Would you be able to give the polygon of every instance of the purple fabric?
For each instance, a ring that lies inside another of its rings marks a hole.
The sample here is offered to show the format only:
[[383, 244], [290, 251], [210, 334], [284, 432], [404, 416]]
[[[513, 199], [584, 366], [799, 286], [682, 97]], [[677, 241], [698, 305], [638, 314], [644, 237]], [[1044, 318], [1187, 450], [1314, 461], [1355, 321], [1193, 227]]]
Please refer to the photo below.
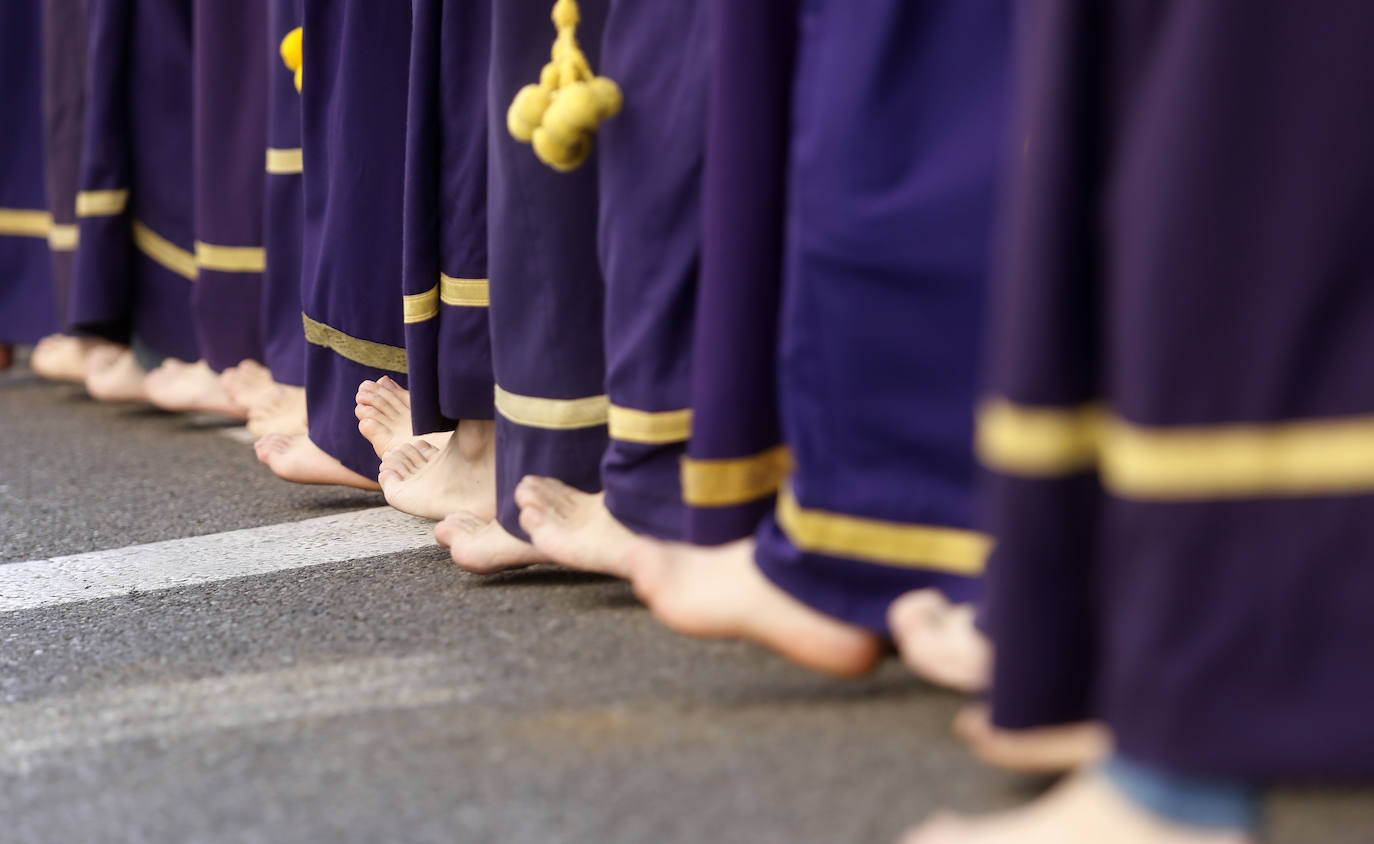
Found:
[[[517, 143], [506, 130], [506, 111], [518, 89], [537, 80], [555, 35], [546, 0], [501, 0], [494, 2], [489, 86], [489, 258], [491, 300], [490, 319], [496, 384], [513, 394], [549, 399], [576, 399], [604, 394], [603, 305], [596, 237], [597, 155], [571, 174], [559, 174], [537, 160], [529, 145]], [[561, 430], [526, 427], [497, 414], [497, 496], [499, 522], [512, 534], [523, 537], [513, 496], [515, 486], [527, 474], [551, 476], [586, 491], [600, 490], [599, 464], [607, 443], [606, 426]], [[607, 0], [581, 3], [580, 41], [593, 68], [599, 67], [599, 46]]]
[[[712, 0], [711, 40], [713, 44], [703, 187], [701, 276], [698, 288], [691, 363], [693, 428], [687, 455], [696, 460], [743, 458], [764, 452], [782, 442], [776, 394], [778, 312], [781, 291], [785, 172], [797, 0]], [[774, 504], [771, 494], [756, 501], [721, 507], [688, 507], [685, 533], [692, 542], [711, 546], [751, 535]]]
[[[972, 0], [914, 5], [901, 0], [855, 6], [836, 0], [811, 4], [801, 12], [789, 178], [785, 288], [782, 314], [779, 377], [784, 436], [796, 460], [791, 485], [801, 507], [919, 526], [973, 529], [972, 421], [992, 219], [1007, 101], [1010, 7], [1005, 0]], [[757, 564], [773, 582], [813, 607], [865, 628], [885, 633], [887, 605], [905, 591], [934, 585], [961, 602], [977, 596], [978, 580], [918, 567], [885, 566], [805, 552], [792, 546], [771, 515], [758, 532]]]
[[[1102, 181], [1107, 125], [1104, 114], [1106, 79], [1083, 71], [1107, 63], [1103, 3], [1073, 0], [1044, 13], [1023, 9], [1017, 20], [1017, 85], [1015, 131], [1008, 134], [1003, 220], [990, 299], [988, 386], [1019, 402], [1072, 407], [1097, 399], [1100, 380], [1096, 315], [1099, 306], [1094, 274], [1101, 258], [1095, 241], [1098, 214], [1092, 186]], [[999, 540], [989, 560], [981, 624], [998, 644], [997, 679], [993, 693], [994, 716], [1003, 727], [1016, 728], [1080, 721], [1095, 715], [1095, 627], [1098, 602], [1092, 569], [1100, 492], [1095, 478], [1084, 477], [1049, 483], [988, 475], [980, 496], [987, 526]]]
[[[405, 345], [400, 286], [407, 74], [411, 21], [409, 4], [350, 0], [307, 0], [304, 7], [303, 148], [306, 161], [302, 296], [304, 315], [350, 337], [399, 349]], [[306, 383], [310, 440], [353, 471], [375, 479], [380, 460], [357, 428], [355, 395], [360, 381], [390, 375], [405, 384], [405, 373], [358, 362], [335, 349], [313, 343], [307, 346]]]
[[[1364, 4], [1293, 5], [1284, 0], [1185, 2], [1061, 0], [1038, 5], [1024, 32], [1024, 156], [1019, 158], [995, 307], [998, 340], [989, 387], [1016, 402], [1053, 405], [1098, 398], [1131, 423], [1153, 426], [1265, 423], [1374, 414], [1374, 382], [1367, 374], [1374, 336], [1374, 248], [1367, 232], [1374, 196], [1374, 119], [1369, 86], [1374, 9]], [[993, 715], [1004, 726], [1028, 726], [1097, 711], [1109, 722], [1124, 755], [1170, 772], [1251, 779], [1374, 776], [1373, 674], [1367, 668], [1374, 639], [1374, 527], [1370, 495], [1159, 502], [1101, 496], [1077, 508], [1064, 486], [1091, 480], [997, 482], [989, 506], [1004, 532], [991, 580], [990, 625], [998, 646]], [[1056, 559], [1070, 531], [1080, 534], [1072, 561]], [[1065, 610], [1076, 622], [1044, 624]]]
[[[303, 387], [305, 381], [306, 343], [300, 319], [301, 304], [303, 188], [301, 174], [272, 173], [266, 176], [263, 222], [263, 243], [266, 250], [266, 267], [263, 277], [261, 325], [265, 360], [275, 382]], [[268, 99], [267, 146], [272, 149], [291, 150], [301, 148], [301, 99], [294, 87], [293, 74], [278, 57], [281, 40], [302, 22], [301, 0], [270, 0], [270, 16], [266, 32], [267, 95]]]
[[[403, 293], [410, 295], [431, 291], [443, 273], [458, 280], [487, 278], [487, 86], [491, 0], [451, 2], [416, 0], [413, 7], [407, 134], [403, 272]], [[440, 304], [437, 316], [405, 326], [413, 429], [417, 434], [453, 429], [460, 419], [493, 419], [493, 379], [487, 307]]]
[[[196, 0], [194, 10], [194, 91], [195, 230], [198, 242], [229, 247], [262, 247], [265, 176], [263, 164], [267, 116], [268, 56], [262, 33], [267, 29], [267, 0], [238, 0], [230, 4], [215, 0]], [[248, 359], [263, 359], [261, 319], [263, 281], [261, 271], [226, 271], [201, 266], [191, 299], [202, 356], [213, 370], [219, 371]]]
[[87, 82], [87, 104], [81, 172], [81, 190], [129, 190], [128, 209], [122, 214], [82, 218], [72, 294], [71, 321], [79, 329], [127, 343], [131, 330], [157, 354], [193, 361], [200, 358], [190, 310], [191, 282], [134, 248], [130, 230], [135, 219], [181, 250], [193, 251], [191, 68], [191, 0], [91, 0]]
[[[0, 92], [0, 117], [5, 128], [0, 134], [0, 209], [43, 213], [47, 207], [44, 178], [42, 102], [40, 94], [42, 73], [41, 5], [39, 0], [19, 0], [6, 4], [0, 14]], [[8, 234], [0, 226], [0, 343], [31, 343], [56, 330], [58, 326], [46, 232], [35, 235]]]
[[[709, 0], [657, 5], [621, 1], [612, 3], [604, 34], [601, 73], [619, 82], [624, 98], [624, 110], [600, 130], [600, 249], [605, 280], [606, 386], [612, 406], [657, 413], [690, 407], [690, 363], [701, 240], [701, 179], [710, 61]], [[602, 461], [602, 479], [610, 512], [631, 530], [674, 541], [685, 538], [685, 513], [678, 470], [686, 443], [646, 444], [612, 439]]]
[[[55, 224], [69, 226], [75, 223], [75, 199], [79, 183], [85, 102], [87, 25], [87, 0], [43, 0], [43, 81], [44, 152], [48, 206]], [[51, 253], [52, 275], [60, 327], [69, 331], [70, 290], [75, 258], [75, 250], [53, 249]]]

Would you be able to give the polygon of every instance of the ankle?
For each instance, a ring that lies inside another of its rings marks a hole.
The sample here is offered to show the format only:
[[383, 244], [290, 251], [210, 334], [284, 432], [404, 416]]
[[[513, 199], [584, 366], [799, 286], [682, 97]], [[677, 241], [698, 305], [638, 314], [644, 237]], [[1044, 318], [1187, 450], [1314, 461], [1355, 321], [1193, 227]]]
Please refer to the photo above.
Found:
[[461, 420], [454, 434], [454, 445], [463, 459], [470, 462], [477, 462], [493, 450], [495, 433], [495, 420]]

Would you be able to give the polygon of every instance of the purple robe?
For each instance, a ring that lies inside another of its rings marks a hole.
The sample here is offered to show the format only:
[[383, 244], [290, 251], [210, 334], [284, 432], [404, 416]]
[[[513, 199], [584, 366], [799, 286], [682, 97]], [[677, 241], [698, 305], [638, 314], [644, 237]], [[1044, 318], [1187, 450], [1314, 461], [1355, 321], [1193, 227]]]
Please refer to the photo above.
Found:
[[413, 6], [406, 163], [403, 274], [407, 354], [413, 430], [418, 434], [453, 429], [459, 419], [492, 419], [494, 415], [487, 272], [487, 90], [491, 0], [416, 0]]
[[709, 546], [751, 536], [770, 509], [786, 466], [777, 407], [777, 331], [781, 290], [785, 171], [797, 0], [758, 0], [748, 3], [713, 0], [710, 37], [713, 45], [703, 184], [701, 271], [696, 308], [703, 318], [695, 320], [691, 364], [692, 433], [683, 467], [683, 496], [688, 505], [685, 528], [688, 540]]
[[972, 427], [993, 212], [1006, 110], [1010, 17], [1007, 0], [913, 4], [900, 0], [860, 5], [832, 0], [802, 7], [794, 86], [778, 379], [783, 431], [795, 464], [774, 511], [759, 528], [756, 561], [769, 580], [812, 607], [873, 631], [886, 632], [886, 608], [904, 591], [935, 586], [957, 601], [973, 600], [990, 540], [974, 527]]
[[192, 137], [192, 0], [91, 0], [84, 139], [77, 209], [79, 240], [69, 316], [74, 327], [127, 343], [132, 333], [157, 354], [193, 361], [200, 358], [189, 301], [197, 269], [194, 255]]
[[301, 98], [294, 86], [293, 73], [285, 67], [278, 54], [282, 39], [302, 22], [301, 0], [272, 0], [266, 35], [266, 50], [268, 106], [265, 201], [263, 216], [263, 239], [266, 257], [263, 279], [261, 326], [265, 361], [276, 382], [301, 387], [305, 382], [306, 342], [301, 320], [301, 302], [303, 190], [301, 135]]
[[306, 382], [310, 440], [349, 469], [374, 479], [380, 460], [358, 430], [354, 409], [359, 382], [389, 375], [405, 385], [406, 364], [401, 285], [401, 258], [407, 76], [411, 29], [410, 4], [359, 0], [307, 0], [304, 7], [303, 155], [305, 159], [302, 318], [307, 343]]
[[678, 471], [691, 427], [690, 365], [701, 245], [701, 176], [710, 67], [708, 0], [689, 0], [675, 4], [612, 3], [603, 38], [601, 73], [619, 83], [624, 97], [623, 111], [599, 130], [600, 244], [605, 286], [605, 342], [610, 441], [601, 465], [606, 505], [617, 520], [636, 532], [672, 540], [684, 539], [686, 517]]
[[262, 154], [266, 141], [268, 56], [263, 34], [267, 27], [267, 0], [196, 0], [194, 10], [194, 107], [195, 223], [198, 276], [191, 298], [202, 357], [217, 372], [248, 359], [262, 360], [261, 304], [265, 258], [262, 234], [265, 179]]
[[1374, 381], [1368, 374], [1374, 347], [1374, 242], [1368, 231], [1374, 204], [1373, 8], [1365, 4], [1295, 4], [1282, 0], [1191, 2], [1057, 0], [1028, 7], [1021, 31], [1020, 103], [1003, 252], [994, 293], [989, 399], [980, 416], [978, 443], [993, 474], [986, 501], [999, 544], [989, 569], [987, 623], [997, 645], [993, 718], [1004, 727], [1020, 728], [1101, 715], [1130, 759], [1175, 773], [1247, 779], [1374, 776], [1374, 675], [1368, 668], [1374, 633], [1374, 460]]
[[0, 134], [0, 344], [31, 343], [58, 329], [58, 324], [48, 247], [51, 219], [47, 209], [44, 176], [42, 103], [41, 10], [40, 0], [18, 0], [5, 4], [0, 14], [0, 117], [5, 128]]
[[49, 236], [53, 282], [60, 326], [69, 329], [70, 291], [78, 238], [75, 205], [79, 185], [86, 89], [87, 0], [43, 0], [43, 85], [44, 151], [48, 205], [53, 226]]
[[[530, 146], [513, 140], [506, 128], [506, 111], [519, 88], [538, 80], [555, 35], [547, 0], [499, 0], [493, 4], [489, 89], [488, 252], [490, 279], [490, 320], [496, 388], [497, 516], [504, 529], [521, 538], [514, 488], [525, 475], [552, 476], [587, 492], [600, 490], [599, 464], [607, 442], [603, 338], [602, 284], [597, 255], [597, 155], [571, 173], [558, 173], [537, 160]], [[599, 48], [607, 0], [582, 1], [579, 40], [593, 69], [599, 66]]]

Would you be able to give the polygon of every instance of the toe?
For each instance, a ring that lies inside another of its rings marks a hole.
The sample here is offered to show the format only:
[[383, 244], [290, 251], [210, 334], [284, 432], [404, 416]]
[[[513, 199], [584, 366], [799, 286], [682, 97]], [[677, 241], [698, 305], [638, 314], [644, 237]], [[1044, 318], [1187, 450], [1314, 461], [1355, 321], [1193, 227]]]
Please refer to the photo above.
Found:
[[891, 604], [888, 614], [889, 626], [895, 631], [912, 632], [938, 624], [940, 620], [950, 609], [950, 604], [940, 591], [934, 589], [923, 589], [905, 593]]
[[541, 498], [537, 476], [527, 475], [522, 478], [517, 485], [514, 494], [515, 501], [522, 509], [537, 504]]
[[521, 505], [519, 520], [521, 527], [528, 533], [533, 534], [546, 524], [546, 514], [537, 502]]

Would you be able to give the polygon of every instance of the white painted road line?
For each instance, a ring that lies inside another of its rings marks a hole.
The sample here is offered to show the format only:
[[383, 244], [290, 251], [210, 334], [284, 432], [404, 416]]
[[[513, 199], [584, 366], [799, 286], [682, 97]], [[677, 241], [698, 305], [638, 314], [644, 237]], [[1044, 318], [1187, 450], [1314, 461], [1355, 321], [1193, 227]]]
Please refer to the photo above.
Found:
[[192, 586], [230, 579], [401, 552], [434, 545], [432, 522], [408, 516], [387, 506], [308, 520], [75, 555], [0, 565], [0, 613], [123, 595], [132, 591], [147, 592]]
[[[454, 654], [424, 654], [406, 657], [369, 658], [319, 666], [306, 666], [263, 672], [87, 691], [71, 696], [0, 707], [0, 771], [24, 773], [44, 757], [70, 750], [92, 751], [117, 742], [152, 739], [175, 740], [198, 734], [296, 720], [312, 720], [371, 712], [468, 703], [476, 696], [481, 671], [466, 669]], [[454, 672], [471, 674], [468, 682], [454, 683]]]

